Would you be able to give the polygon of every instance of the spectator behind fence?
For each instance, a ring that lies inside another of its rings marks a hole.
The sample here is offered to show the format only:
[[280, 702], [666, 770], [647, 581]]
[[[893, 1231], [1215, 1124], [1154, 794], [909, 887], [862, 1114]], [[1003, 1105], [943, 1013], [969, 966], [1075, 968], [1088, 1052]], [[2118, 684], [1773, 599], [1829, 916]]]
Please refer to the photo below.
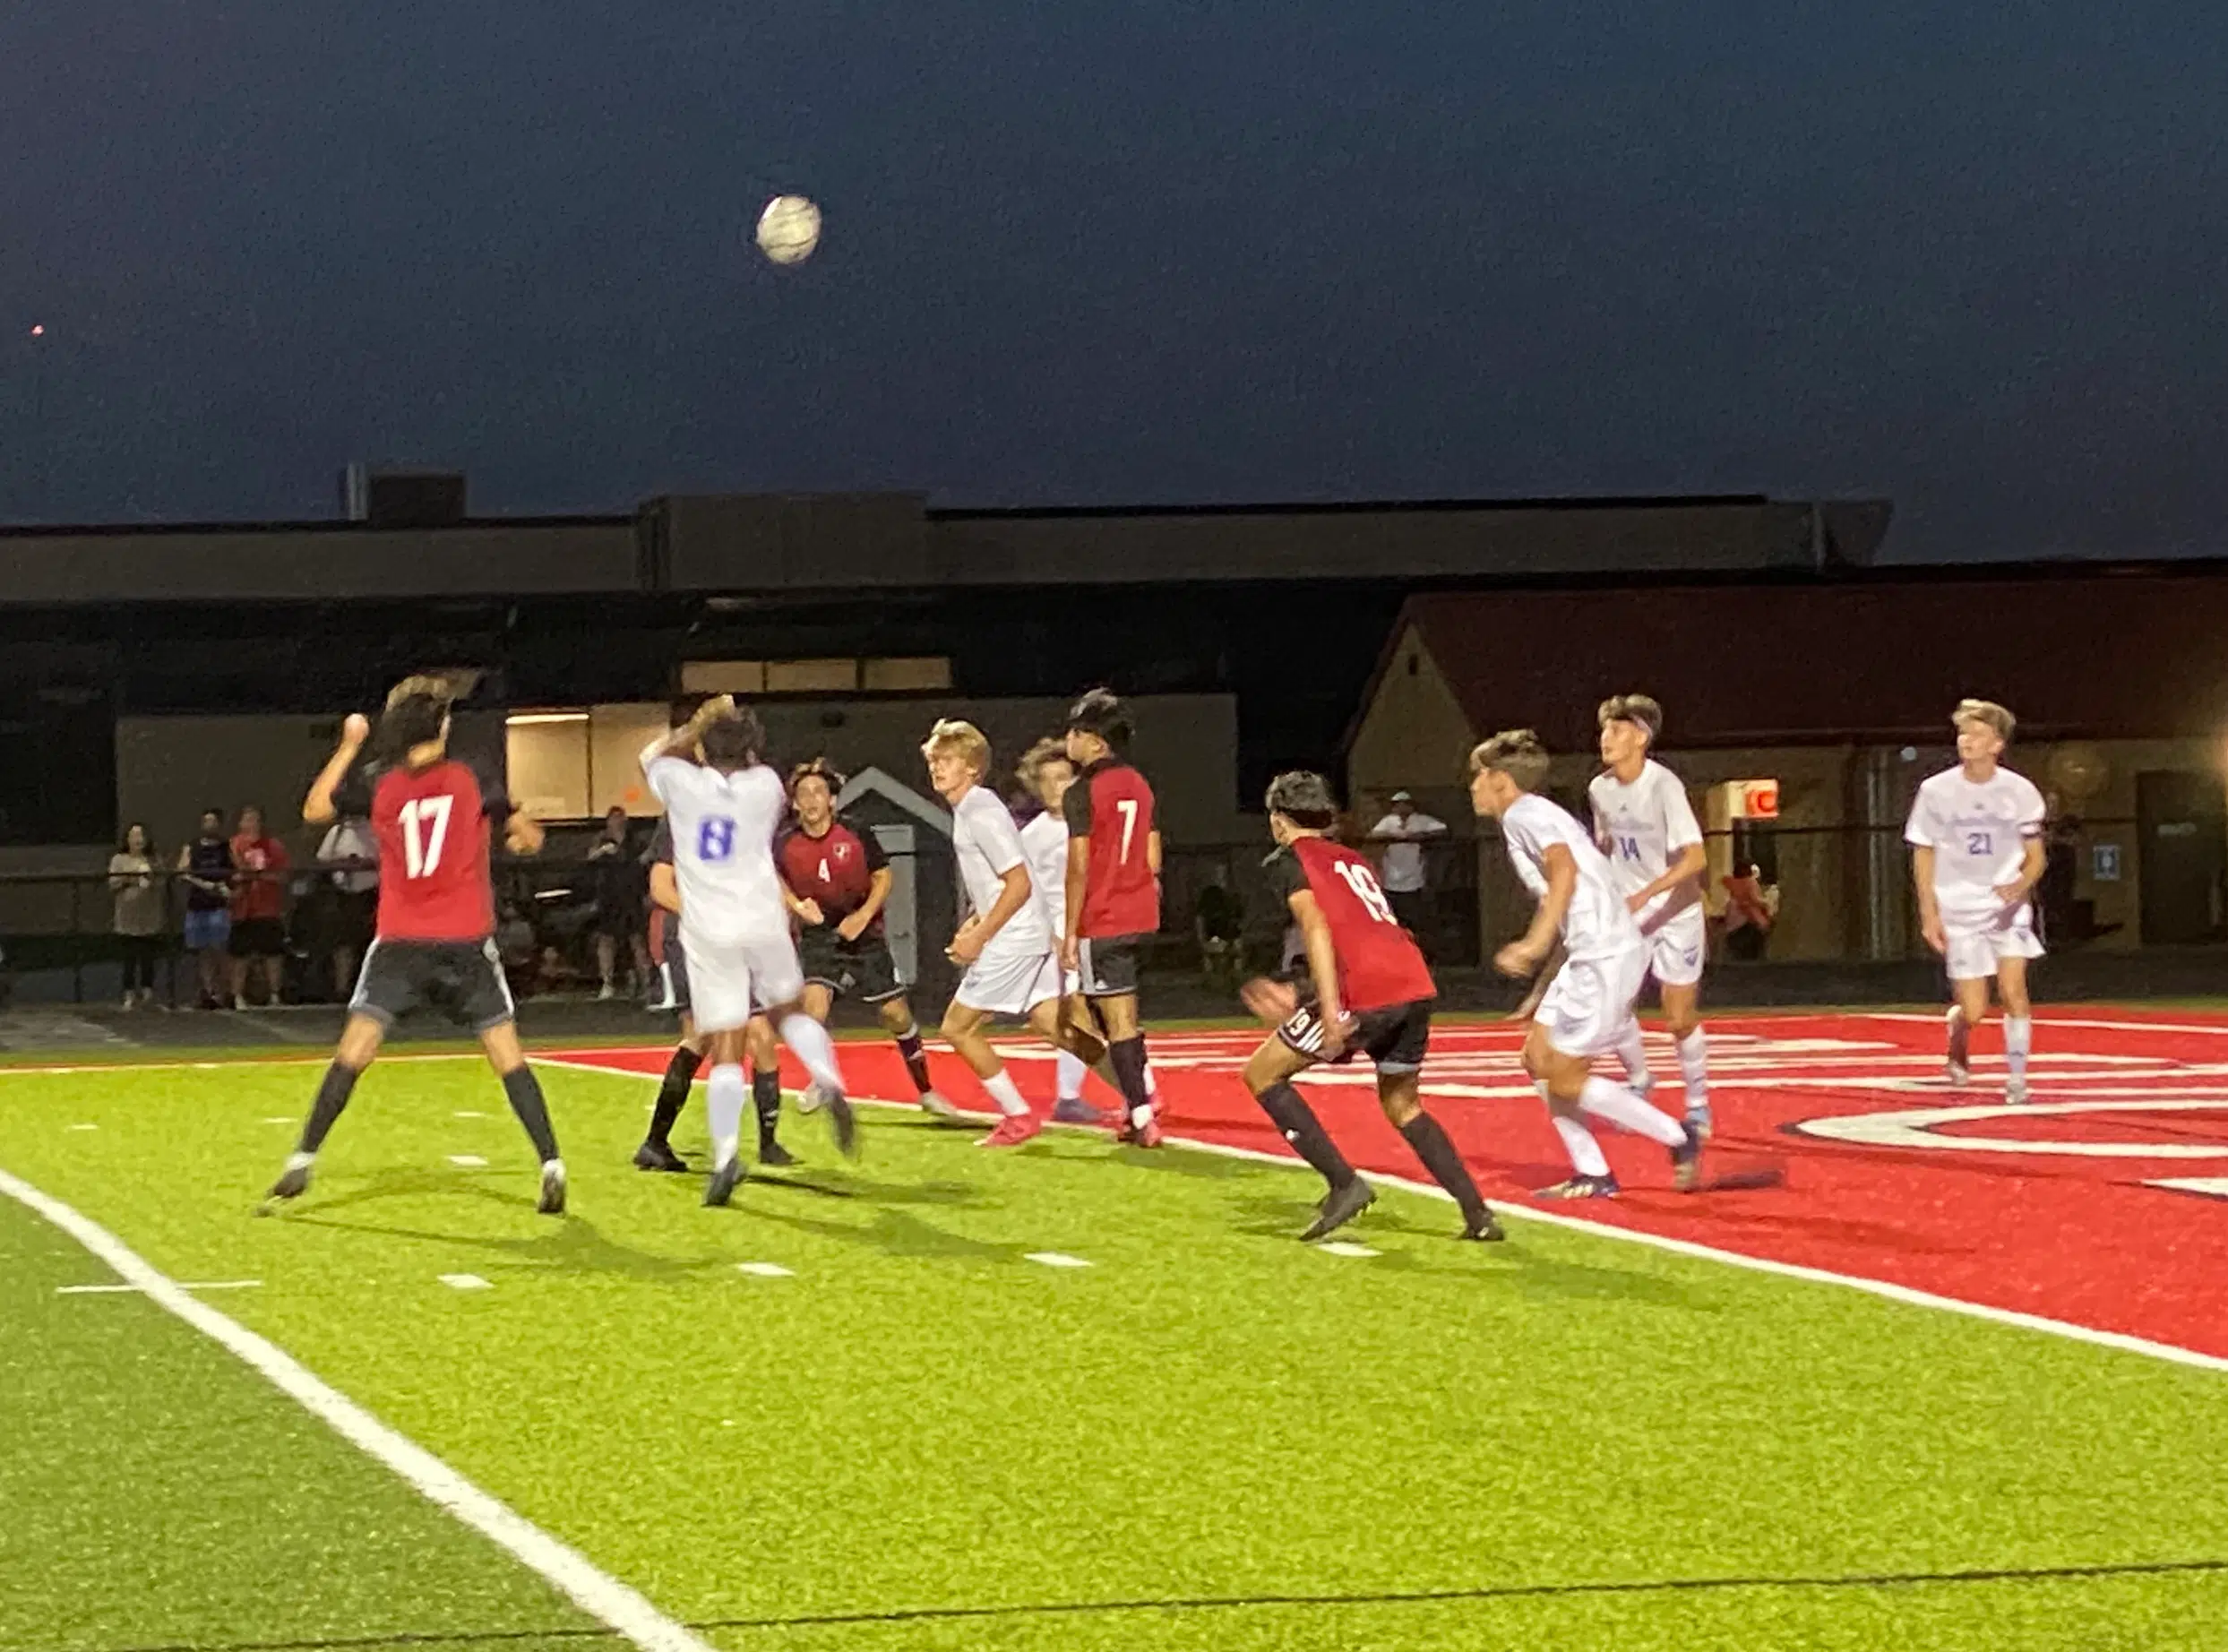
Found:
[[180, 850], [176, 866], [185, 885], [184, 945], [196, 958], [201, 1008], [222, 1008], [228, 997], [228, 956], [230, 931], [231, 882], [236, 865], [220, 810], [203, 811], [197, 838]]
[[1398, 790], [1390, 796], [1389, 812], [1371, 828], [1370, 840], [1381, 846], [1380, 882], [1396, 918], [1415, 936], [1428, 959], [1432, 951], [1424, 843], [1447, 834], [1446, 822], [1416, 810], [1410, 794]]
[[609, 1000], [616, 996], [615, 978], [621, 946], [627, 946], [635, 989], [646, 992], [649, 971], [645, 905], [647, 873], [637, 858], [627, 853], [628, 817], [624, 808], [615, 805], [606, 813], [604, 829], [588, 855], [594, 881], [596, 954], [600, 978], [599, 1000]]
[[235, 874], [232, 909], [232, 998], [235, 1010], [247, 1010], [247, 987], [251, 963], [259, 959], [263, 967], [267, 1004], [276, 1006], [280, 1001], [287, 941], [284, 925], [286, 878], [289, 859], [284, 844], [264, 833], [262, 813], [255, 804], [242, 807], [231, 847]]
[[1727, 898], [1722, 934], [1727, 955], [1744, 961], [1753, 961], [1763, 958], [1769, 933], [1776, 920], [1779, 896], [1776, 886], [1764, 885], [1759, 866], [1751, 863], [1723, 880]]
[[328, 908], [331, 916], [327, 937], [336, 999], [348, 1000], [355, 983], [357, 964], [374, 932], [379, 879], [376, 840], [366, 819], [343, 815], [329, 828], [315, 854], [319, 863], [358, 863], [353, 868], [331, 872]]
[[155, 965], [166, 926], [165, 895], [151, 841], [144, 825], [134, 822], [127, 828], [122, 845], [109, 862], [109, 886], [113, 894], [113, 930], [121, 943], [123, 967], [122, 1007], [127, 1011], [153, 1002]]
[[1203, 977], [1208, 985], [1226, 985], [1234, 991], [1243, 969], [1242, 946], [1244, 914], [1239, 896], [1227, 885], [1225, 868], [1217, 863], [1208, 869], [1207, 881], [1196, 898], [1194, 914], [1195, 928], [1200, 946]]

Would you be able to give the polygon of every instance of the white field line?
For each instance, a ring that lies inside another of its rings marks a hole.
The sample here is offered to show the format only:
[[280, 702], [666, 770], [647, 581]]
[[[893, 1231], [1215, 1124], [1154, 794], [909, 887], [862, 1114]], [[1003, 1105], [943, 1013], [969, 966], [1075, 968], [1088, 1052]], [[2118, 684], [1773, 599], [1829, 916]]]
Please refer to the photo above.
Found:
[[709, 1646], [636, 1592], [462, 1476], [458, 1471], [383, 1424], [262, 1337], [197, 1299], [89, 1217], [4, 1171], [0, 1171], [0, 1191], [66, 1234], [132, 1286], [234, 1355], [346, 1440], [399, 1476], [426, 1499], [498, 1544], [598, 1621], [644, 1652], [712, 1652]]

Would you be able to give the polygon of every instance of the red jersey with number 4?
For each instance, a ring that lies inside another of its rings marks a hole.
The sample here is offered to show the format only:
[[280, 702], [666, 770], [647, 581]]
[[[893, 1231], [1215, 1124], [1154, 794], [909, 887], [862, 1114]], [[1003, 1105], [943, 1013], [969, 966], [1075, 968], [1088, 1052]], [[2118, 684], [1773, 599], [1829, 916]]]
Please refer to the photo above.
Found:
[[[888, 865], [887, 856], [871, 830], [862, 835], [839, 819], [819, 838], [812, 837], [799, 825], [777, 841], [777, 864], [788, 888], [800, 899], [813, 899], [818, 906], [830, 928], [862, 908], [871, 895], [873, 875]], [[862, 937], [882, 934], [883, 916], [880, 911], [862, 932]]]
[[397, 767], [378, 779], [373, 793], [371, 821], [379, 852], [380, 878], [376, 934], [383, 939], [478, 942], [493, 934], [494, 918], [489, 863], [489, 832], [482, 791], [473, 770], [461, 761], [444, 759], [417, 771]]
[[1395, 915], [1369, 859], [1345, 846], [1323, 838], [1301, 838], [1273, 854], [1266, 864], [1286, 902], [1303, 887], [1312, 894], [1330, 931], [1345, 1011], [1355, 1013], [1434, 998], [1436, 986], [1416, 942]]
[[1064, 795], [1062, 808], [1071, 839], [1088, 838], [1086, 884], [1075, 933], [1085, 939], [1152, 934], [1160, 927], [1159, 879], [1151, 863], [1150, 842], [1156, 830], [1154, 794], [1141, 773], [1125, 762], [1108, 758], [1085, 767]]

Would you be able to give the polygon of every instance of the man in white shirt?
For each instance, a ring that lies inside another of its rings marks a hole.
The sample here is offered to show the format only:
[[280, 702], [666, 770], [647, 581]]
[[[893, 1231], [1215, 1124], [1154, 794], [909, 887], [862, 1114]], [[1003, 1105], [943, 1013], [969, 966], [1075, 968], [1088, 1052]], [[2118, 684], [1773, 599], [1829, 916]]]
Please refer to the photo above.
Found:
[[1999, 761], [2016, 727], [2012, 713], [1994, 702], [1967, 699], [1952, 713], [1960, 766], [1930, 777], [1920, 787], [1906, 827], [1923, 935], [1945, 961], [1955, 1000], [1948, 1016], [1948, 1078], [1957, 1085], [1968, 1081], [1970, 1031], [1986, 1017], [1991, 977], [2004, 1011], [2009, 1103], [2025, 1103], [2032, 1031], [2026, 962], [2043, 953], [2030, 897], [2045, 867], [2045, 803], [2035, 786]]
[[[707, 1206], [724, 1206], [744, 1176], [739, 1132], [747, 1092], [742, 1065], [754, 997], [807, 1068], [833, 1123], [839, 1145], [847, 1154], [856, 1151], [856, 1127], [830, 1036], [800, 1008], [804, 985], [772, 849], [774, 834], [788, 811], [781, 778], [760, 761], [764, 735], [756, 717], [724, 694], [706, 701], [685, 725], [645, 748], [641, 760], [649, 787], [665, 806], [674, 846], [684, 946], [688, 959], [696, 1028], [708, 1040], [711, 1065], [705, 1098], [716, 1166], [703, 1198]], [[700, 753], [701, 764], [681, 754]]]
[[1598, 1142], [1579, 1115], [1588, 1113], [1668, 1148], [1677, 1186], [1689, 1192], [1698, 1181], [1702, 1139], [1692, 1124], [1674, 1122], [1638, 1094], [1591, 1071], [1593, 1059], [1616, 1050], [1623, 1041], [1647, 967], [1646, 945], [1601, 851], [1577, 820], [1535, 790], [1546, 779], [1551, 759], [1529, 729], [1502, 732], [1475, 747], [1469, 758], [1470, 792], [1475, 813], [1500, 822], [1512, 868], [1539, 903], [1527, 933], [1496, 954], [1495, 967], [1514, 978], [1530, 977], [1560, 940], [1565, 960], [1539, 1002], [1523, 1049], [1524, 1066], [1539, 1088], [1574, 1167], [1571, 1178], [1539, 1192], [1540, 1197], [1569, 1199], [1613, 1196], [1620, 1189]]
[[1397, 790], [1389, 800], [1389, 811], [1369, 831], [1370, 841], [1382, 846], [1378, 879], [1399, 923], [1414, 935], [1428, 958], [1432, 952], [1424, 844], [1429, 839], [1446, 835], [1447, 823], [1416, 809], [1409, 792]]
[[[1661, 705], [1647, 694], [1613, 696], [1598, 708], [1599, 753], [1605, 768], [1588, 786], [1596, 839], [1647, 945], [1647, 968], [1658, 984], [1664, 1016], [1681, 1063], [1687, 1117], [1706, 1139], [1711, 1129], [1707, 1070], [1707, 1040], [1699, 1021], [1699, 989], [1705, 959], [1705, 842], [1682, 780], [1650, 755], [1664, 722]], [[1620, 1053], [1631, 1086], [1646, 1096], [1654, 1086], [1636, 1020]]]

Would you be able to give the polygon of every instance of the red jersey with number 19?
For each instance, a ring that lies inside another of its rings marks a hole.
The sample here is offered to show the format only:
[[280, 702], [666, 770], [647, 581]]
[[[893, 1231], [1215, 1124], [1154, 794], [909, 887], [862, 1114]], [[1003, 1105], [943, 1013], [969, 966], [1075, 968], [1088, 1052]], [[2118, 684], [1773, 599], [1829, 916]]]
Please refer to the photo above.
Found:
[[379, 852], [380, 879], [376, 934], [380, 939], [478, 942], [493, 934], [494, 918], [489, 863], [489, 832], [481, 787], [470, 767], [445, 758], [417, 771], [398, 767], [379, 778], [373, 793], [371, 821]]
[[1312, 896], [1330, 931], [1345, 1011], [1355, 1013], [1435, 998], [1436, 986], [1418, 946], [1394, 913], [1369, 859], [1345, 846], [1323, 838], [1301, 838], [1273, 854], [1266, 864], [1278, 891], [1286, 901], [1303, 886]]
[[1151, 863], [1150, 841], [1157, 830], [1154, 793], [1140, 772], [1122, 760], [1108, 758], [1084, 767], [1063, 796], [1062, 809], [1071, 838], [1088, 839], [1086, 883], [1074, 932], [1083, 938], [1107, 938], [1152, 934], [1160, 927], [1159, 878]]

